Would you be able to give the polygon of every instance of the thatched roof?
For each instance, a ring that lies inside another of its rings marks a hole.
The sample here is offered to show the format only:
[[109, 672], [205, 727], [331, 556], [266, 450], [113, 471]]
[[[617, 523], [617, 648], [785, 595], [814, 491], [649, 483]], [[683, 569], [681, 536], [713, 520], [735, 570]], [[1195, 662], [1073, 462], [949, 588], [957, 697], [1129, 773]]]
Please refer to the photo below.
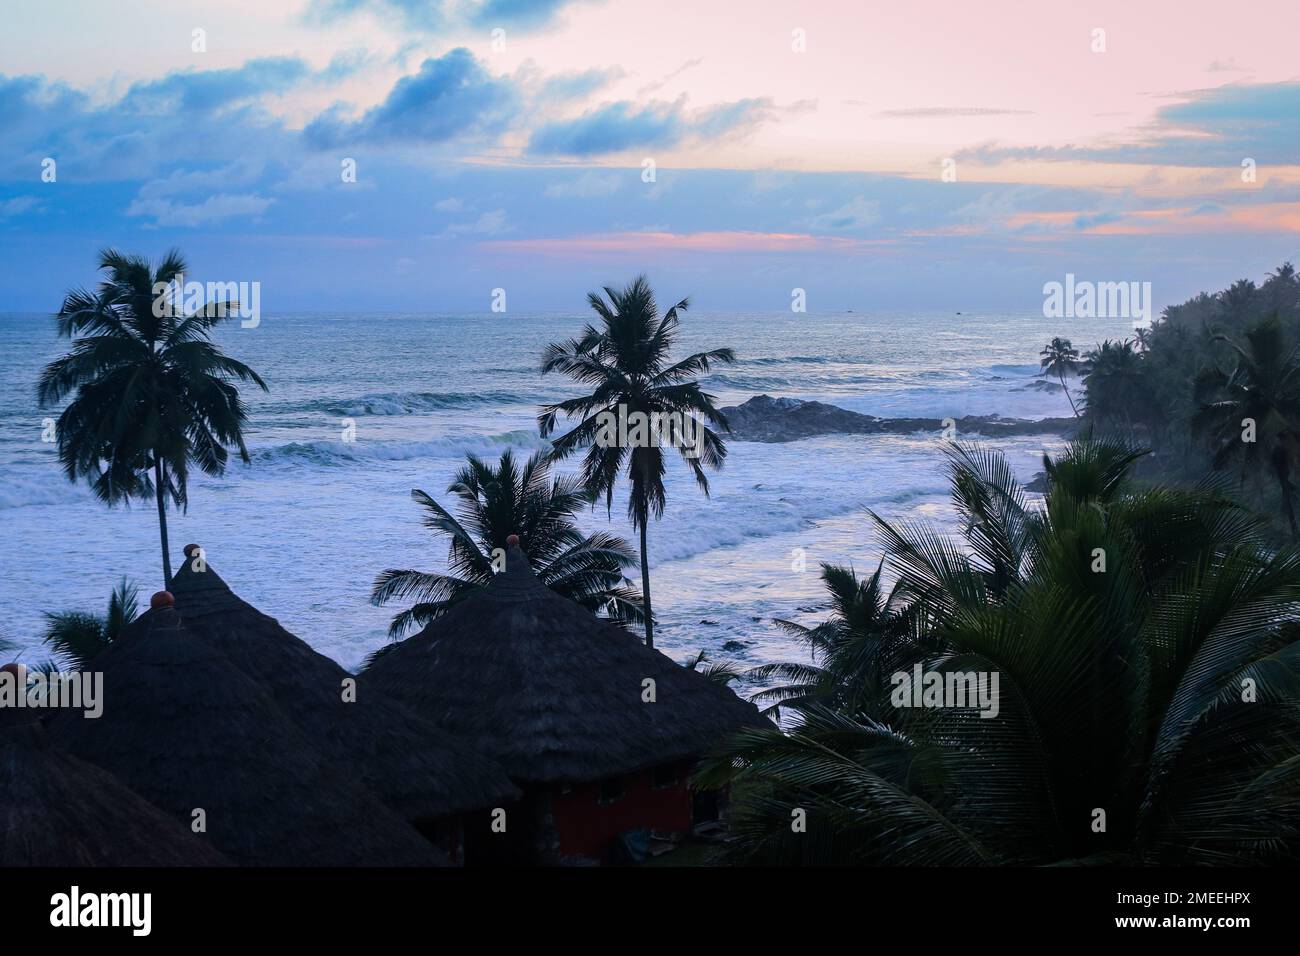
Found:
[[264, 684], [292, 721], [324, 750], [351, 763], [362, 780], [407, 819], [434, 817], [499, 805], [518, 796], [518, 791], [496, 763], [370, 687], [359, 677], [355, 700], [344, 701], [343, 680], [354, 676], [281, 626], [279, 622], [239, 598], [210, 565], [196, 573], [187, 557], [169, 585], [186, 628], [219, 649], [240, 671]]
[[125, 784], [163, 810], [189, 825], [196, 807], [205, 810], [208, 840], [237, 863], [248, 865], [316, 866], [373, 865], [436, 865], [446, 858], [353, 776], [353, 768], [326, 757], [284, 714], [262, 685], [235, 667], [210, 643], [187, 631], [175, 609], [159, 608], [142, 615], [94, 664], [103, 672], [103, 715], [95, 720], [67, 711], [50, 722], [51, 741], [115, 774]]
[[[373, 685], [493, 755], [521, 782], [580, 782], [633, 771], [702, 754], [735, 728], [764, 722], [757, 709], [726, 688], [648, 648], [635, 635], [590, 613], [541, 584], [516, 544], [507, 551], [506, 568], [483, 589], [378, 658], [365, 673]], [[656, 701], [643, 703], [643, 680], [653, 679]]]
[[123, 866], [229, 866], [229, 860], [177, 820], [143, 799], [106, 771], [50, 746], [38, 721], [5, 721], [0, 727], [0, 867]]

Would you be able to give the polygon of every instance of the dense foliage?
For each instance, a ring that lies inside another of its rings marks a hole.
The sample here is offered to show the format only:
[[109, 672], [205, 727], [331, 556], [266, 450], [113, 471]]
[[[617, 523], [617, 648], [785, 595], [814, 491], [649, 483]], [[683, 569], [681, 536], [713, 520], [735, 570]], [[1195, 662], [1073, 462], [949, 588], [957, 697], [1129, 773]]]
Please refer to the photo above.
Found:
[[[1050, 486], [1042, 505], [1032, 505], [1000, 454], [971, 445], [949, 448], [951, 493], [961, 524], [955, 537], [921, 523], [891, 524], [873, 515], [884, 543], [883, 566], [864, 582], [845, 568], [823, 568], [834, 615], [816, 628], [794, 628], [813, 649], [812, 662], [763, 667], [757, 678], [779, 684], [764, 695], [784, 716], [784, 726], [745, 732], [703, 766], [698, 784], [735, 786], [731, 859], [753, 863], [1010, 864], [1082, 863], [1239, 864], [1296, 858], [1300, 844], [1300, 553], [1266, 547], [1258, 519], [1225, 496], [1221, 480], [1186, 489], [1134, 485], [1130, 472], [1142, 453], [1121, 441], [1082, 437], [1057, 459], [1044, 458]], [[899, 706], [897, 678], [919, 665], [925, 673], [997, 675], [996, 713], [967, 705]]]

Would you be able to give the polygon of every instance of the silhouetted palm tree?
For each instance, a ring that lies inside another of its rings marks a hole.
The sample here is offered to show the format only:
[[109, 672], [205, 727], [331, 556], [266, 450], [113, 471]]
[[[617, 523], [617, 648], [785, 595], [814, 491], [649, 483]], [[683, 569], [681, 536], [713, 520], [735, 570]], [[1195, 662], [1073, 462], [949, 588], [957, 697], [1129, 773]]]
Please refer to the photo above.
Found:
[[1068, 339], [1054, 337], [1047, 347], [1040, 352], [1041, 358], [1040, 366], [1044, 375], [1056, 374], [1074, 413], [1078, 418], [1078, 412], [1065, 380], [1066, 375], [1075, 373], [1079, 367], [1079, 353]]
[[571, 520], [579, 509], [589, 508], [595, 499], [578, 478], [552, 478], [544, 456], [535, 454], [520, 468], [508, 449], [495, 468], [472, 455], [446, 490], [460, 500], [454, 515], [421, 489], [410, 494], [426, 513], [422, 523], [430, 530], [449, 539], [446, 574], [394, 569], [384, 570], [374, 582], [371, 601], [378, 607], [400, 598], [416, 598], [417, 604], [393, 617], [388, 636], [397, 640], [415, 627], [425, 625], [486, 584], [501, 566], [508, 536], [515, 534], [541, 582], [592, 611], [601, 611], [618, 622], [640, 623], [642, 615], [638, 597], [623, 572], [636, 561], [629, 544], [608, 532], [585, 537]]
[[726, 455], [726, 446], [710, 426], [730, 430], [711, 397], [692, 378], [717, 363], [733, 363], [735, 354], [727, 348], [695, 353], [673, 364], [670, 355], [679, 326], [678, 315], [689, 307], [685, 298], [659, 316], [655, 297], [644, 275], [622, 290], [604, 289], [608, 302], [597, 293], [589, 293], [587, 301], [600, 320], [599, 327], [588, 324], [577, 339], [550, 345], [543, 356], [542, 373], [561, 372], [590, 390], [589, 394], [543, 407], [538, 419], [542, 436], [553, 434], [559, 414], [581, 420], [570, 432], [554, 440], [552, 454], [558, 461], [587, 446], [582, 472], [584, 483], [611, 506], [614, 488], [625, 465], [629, 485], [628, 514], [640, 535], [640, 557], [646, 644], [653, 647], [653, 623], [647, 552], [647, 525], [662, 515], [666, 501], [664, 482], [666, 463], [662, 442], [600, 441], [600, 435], [610, 416], [631, 415], [688, 417], [695, 423], [697, 442], [676, 444], [678, 452], [693, 471], [699, 488], [707, 495], [709, 488], [705, 468], [720, 469]]
[[1232, 460], [1240, 460], [1244, 466], [1265, 466], [1277, 482], [1284, 512], [1293, 536], [1300, 538], [1293, 502], [1296, 491], [1292, 475], [1300, 463], [1300, 344], [1289, 348], [1279, 321], [1275, 316], [1251, 327], [1246, 333], [1244, 347], [1221, 334], [1214, 339], [1226, 343], [1235, 351], [1235, 367], [1229, 374], [1216, 367], [1203, 371], [1196, 381], [1196, 394], [1203, 402], [1193, 425], [1200, 434], [1208, 434], [1212, 445], [1214, 467], [1222, 467]]
[[[930, 673], [998, 675], [997, 716], [952, 698], [920, 708], [895, 702], [896, 675], [881, 683], [870, 668], [848, 667], [829, 676], [841, 689], [787, 702], [793, 725], [746, 731], [704, 766], [698, 785], [736, 784], [729, 852], [743, 862], [958, 864], [1114, 863], [1221, 864], [1295, 860], [1300, 853], [1300, 808], [1293, 796], [1300, 773], [1300, 714], [1293, 704], [1300, 666], [1300, 552], [1265, 547], [1260, 521], [1226, 499], [1215, 484], [1188, 490], [1133, 487], [1127, 475], [1139, 452], [1120, 443], [1082, 438], [1047, 465], [1049, 488], [1042, 507], [1021, 507], [1024, 496], [1007, 469], [987, 467], [996, 453], [957, 448], [950, 463], [954, 503], [967, 517], [956, 539], [920, 524], [876, 523], [884, 535], [886, 569], [898, 577], [889, 604], [913, 624], [883, 644], [880, 670], [908, 673], [908, 659]], [[806, 812], [805, 832], [791, 832], [791, 808]]]
[[56, 659], [61, 665], [85, 670], [96, 656], [111, 645], [138, 615], [138, 588], [123, 578], [111, 594], [106, 614], [102, 616], [81, 611], [46, 612], [45, 617], [47, 622], [44, 643], [52, 648]]
[[1139, 412], [1139, 420], [1146, 418], [1144, 403], [1150, 401], [1150, 396], [1144, 395], [1141, 388], [1142, 354], [1135, 349], [1133, 340], [1118, 342], [1107, 340], [1085, 355], [1082, 365], [1087, 398], [1086, 411], [1095, 421], [1124, 420], [1131, 434], [1135, 410]]
[[[99, 268], [107, 273], [95, 293], [80, 288], [68, 292], [56, 317], [59, 335], [73, 340], [69, 353], [45, 367], [36, 390], [42, 407], [76, 394], [57, 420], [58, 453], [68, 480], [86, 479], [97, 496], [110, 505], [133, 498], [155, 497], [158, 512], [165, 588], [171, 577], [166, 515], [166, 497], [178, 507], [186, 507], [189, 463], [196, 463], [206, 474], [221, 475], [228, 460], [228, 447], [234, 447], [244, 462], [249, 461], [243, 435], [246, 413], [234, 381], [251, 381], [266, 390], [264, 381], [246, 365], [228, 357], [209, 339], [213, 327], [236, 312], [237, 303], [212, 303], [188, 315], [180, 310], [181, 291], [175, 286], [187, 267], [178, 252], [172, 251], [154, 269], [145, 258], [108, 250], [100, 254]], [[155, 287], [169, 289], [159, 296]]]

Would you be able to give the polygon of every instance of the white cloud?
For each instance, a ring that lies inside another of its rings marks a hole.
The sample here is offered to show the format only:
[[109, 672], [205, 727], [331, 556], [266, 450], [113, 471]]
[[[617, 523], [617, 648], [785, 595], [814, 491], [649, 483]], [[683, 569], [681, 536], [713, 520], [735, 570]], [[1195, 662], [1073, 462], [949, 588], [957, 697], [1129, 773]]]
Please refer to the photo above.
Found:
[[276, 200], [252, 194], [218, 194], [207, 198], [202, 203], [190, 204], [159, 198], [136, 198], [125, 212], [129, 216], [144, 216], [153, 218], [155, 226], [193, 227], [218, 222], [235, 217], [258, 216]]
[[22, 196], [0, 202], [0, 219], [16, 216], [35, 208], [39, 202], [35, 197]]

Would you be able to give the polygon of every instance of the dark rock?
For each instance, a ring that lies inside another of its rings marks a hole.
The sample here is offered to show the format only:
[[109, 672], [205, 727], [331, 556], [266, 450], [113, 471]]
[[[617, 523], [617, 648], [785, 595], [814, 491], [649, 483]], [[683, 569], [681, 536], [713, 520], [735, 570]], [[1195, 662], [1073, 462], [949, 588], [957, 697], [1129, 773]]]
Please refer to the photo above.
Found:
[[[787, 442], [827, 434], [869, 434], [882, 433], [901, 434], [943, 430], [944, 420], [931, 418], [905, 418], [887, 419], [843, 409], [826, 403], [758, 395], [737, 406], [729, 406], [721, 410], [731, 428], [731, 437], [735, 440], [776, 443]], [[1051, 418], [1039, 420], [1006, 419], [996, 415], [963, 416], [954, 420], [957, 436], [976, 434], [986, 437], [1049, 434], [1072, 434], [1079, 425], [1074, 418]]]

